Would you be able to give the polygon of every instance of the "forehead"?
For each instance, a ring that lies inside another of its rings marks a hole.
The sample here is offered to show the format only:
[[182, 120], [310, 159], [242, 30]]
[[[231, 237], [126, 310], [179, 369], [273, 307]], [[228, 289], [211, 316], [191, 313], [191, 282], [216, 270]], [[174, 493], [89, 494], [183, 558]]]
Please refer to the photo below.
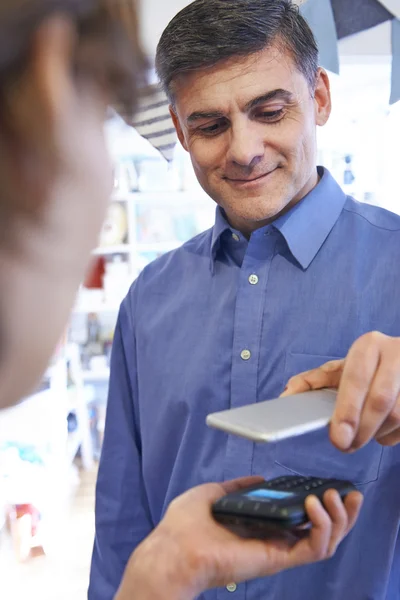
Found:
[[208, 111], [212, 110], [227, 111], [231, 105], [244, 105], [256, 97], [277, 89], [283, 89], [289, 91], [297, 98], [308, 91], [307, 81], [295, 66], [292, 58], [289, 53], [273, 46], [255, 54], [244, 57], [235, 57], [227, 61], [222, 62], [210, 68], [206, 68], [185, 74], [174, 82], [174, 93], [177, 109], [181, 116], [185, 116], [195, 111]]

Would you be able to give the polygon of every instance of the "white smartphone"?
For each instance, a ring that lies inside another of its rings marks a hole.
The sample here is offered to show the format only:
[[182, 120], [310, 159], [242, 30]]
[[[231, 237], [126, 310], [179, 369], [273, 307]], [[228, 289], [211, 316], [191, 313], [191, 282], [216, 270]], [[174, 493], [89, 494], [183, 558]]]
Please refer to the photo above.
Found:
[[258, 442], [274, 442], [291, 437], [298, 436], [324, 427], [328, 425], [333, 414], [337, 395], [337, 391], [332, 389], [320, 389], [252, 404], [241, 407], [214, 413], [208, 415], [206, 421], [208, 426]]

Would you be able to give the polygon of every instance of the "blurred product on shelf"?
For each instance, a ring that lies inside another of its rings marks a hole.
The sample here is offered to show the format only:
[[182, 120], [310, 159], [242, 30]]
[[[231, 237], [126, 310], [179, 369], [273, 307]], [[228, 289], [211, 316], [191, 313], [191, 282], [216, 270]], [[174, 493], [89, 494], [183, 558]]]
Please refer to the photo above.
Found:
[[43, 543], [40, 539], [40, 533], [41, 515], [39, 510], [33, 504], [20, 504], [9, 507], [7, 518], [8, 530], [12, 540], [12, 544], [16, 558], [20, 562], [24, 562], [31, 558], [37, 557], [45, 554]]
[[130, 276], [130, 270], [129, 263], [123, 259], [121, 255], [116, 254], [106, 261], [105, 266], [105, 271], [103, 278], [104, 299], [107, 304], [118, 306], [122, 299], [127, 293], [132, 282], [132, 278]]
[[0, 522], [6, 523], [8, 531], [11, 537], [15, 556], [18, 561], [23, 562], [34, 556], [45, 554], [45, 536], [43, 532], [43, 522], [42, 518], [46, 511], [48, 487], [47, 470], [50, 459], [50, 448], [45, 445], [27, 445], [19, 441], [9, 441], [0, 445], [0, 484], [2, 488], [4, 505], [2, 508], [3, 514]]
[[109, 206], [106, 218], [100, 236], [100, 247], [106, 247], [125, 243], [128, 233], [128, 219], [125, 207], [121, 202], [113, 201]]
[[103, 278], [105, 271], [105, 258], [102, 256], [98, 256], [93, 258], [92, 263], [84, 281], [84, 287], [88, 289], [103, 289]]
[[127, 159], [122, 159], [117, 162], [114, 167], [114, 192], [118, 194], [124, 194], [136, 191], [138, 190], [138, 176], [135, 163], [132, 157]]
[[87, 320], [88, 331], [87, 336], [87, 341], [88, 345], [98, 345], [100, 342], [100, 329], [99, 324], [98, 317], [96, 313], [89, 313]]
[[344, 159], [345, 165], [345, 167], [343, 175], [343, 184], [347, 186], [351, 186], [353, 183], [355, 179], [355, 177], [352, 170], [352, 156], [350, 155], [346, 155]]
[[140, 192], [160, 192], [162, 193], [174, 191], [179, 191], [182, 187], [182, 183], [179, 171], [173, 162], [169, 163], [162, 159], [157, 159], [147, 158], [149, 159], [144, 159], [137, 163], [137, 168], [139, 173], [138, 188]]
[[178, 246], [202, 231], [200, 214], [203, 212], [201, 206], [186, 204], [185, 203], [167, 206], [160, 204], [154, 205], [144, 203], [137, 206], [136, 212], [137, 216], [137, 239], [139, 244], [170, 244], [172, 249], [174, 244]]
[[89, 313], [87, 316], [87, 332], [86, 341], [81, 350], [81, 360], [83, 369], [90, 369], [93, 363], [94, 357], [102, 356], [103, 352], [103, 347], [101, 337], [101, 331], [99, 319], [97, 313]]

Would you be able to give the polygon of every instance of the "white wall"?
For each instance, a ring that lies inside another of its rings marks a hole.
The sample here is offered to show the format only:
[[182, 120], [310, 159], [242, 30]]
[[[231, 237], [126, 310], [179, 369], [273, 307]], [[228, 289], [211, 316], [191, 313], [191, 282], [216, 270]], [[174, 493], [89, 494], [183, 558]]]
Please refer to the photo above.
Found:
[[141, 18], [142, 40], [146, 50], [150, 56], [154, 56], [158, 41], [164, 29], [172, 18], [183, 8], [190, 3], [190, 0], [141, 0]]
[[339, 51], [341, 56], [392, 56], [391, 39], [391, 22], [387, 21], [381, 25], [344, 39], [339, 42]]
[[[154, 56], [157, 44], [163, 30], [176, 13], [190, 3], [190, 0], [141, 0], [141, 8], [142, 36], [144, 45], [150, 56]], [[390, 21], [375, 28], [343, 40], [339, 43], [340, 53], [343, 56], [371, 56], [369, 55], [385, 56], [391, 54], [391, 32]], [[298, 3], [308, 0], [294, 0]]]

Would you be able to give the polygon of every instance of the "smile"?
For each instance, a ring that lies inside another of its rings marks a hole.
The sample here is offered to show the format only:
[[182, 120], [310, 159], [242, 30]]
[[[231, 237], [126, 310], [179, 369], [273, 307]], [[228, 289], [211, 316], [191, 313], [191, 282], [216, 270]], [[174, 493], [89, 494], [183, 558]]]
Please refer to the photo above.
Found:
[[254, 178], [250, 179], [241, 179], [225, 178], [232, 186], [243, 188], [256, 187], [263, 184], [268, 177], [274, 173], [276, 169]]

